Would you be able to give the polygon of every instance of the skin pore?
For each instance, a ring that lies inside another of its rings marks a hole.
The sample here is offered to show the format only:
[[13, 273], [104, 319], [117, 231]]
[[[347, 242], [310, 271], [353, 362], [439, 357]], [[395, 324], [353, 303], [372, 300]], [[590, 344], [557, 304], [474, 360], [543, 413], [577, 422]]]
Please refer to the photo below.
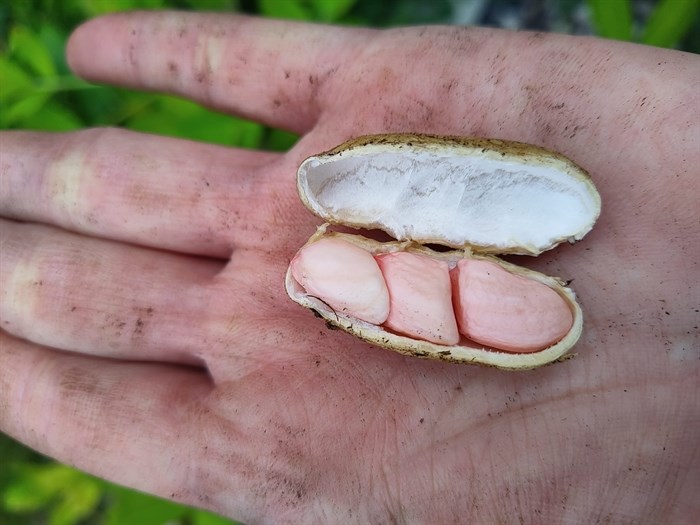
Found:
[[[5, 131], [0, 141], [0, 429], [37, 450], [107, 479], [252, 523], [571, 523], [688, 522], [698, 509], [698, 294], [697, 169], [700, 144], [698, 58], [685, 53], [588, 38], [451, 27], [409, 28], [383, 31], [332, 28], [227, 15], [150, 12], [106, 16], [78, 28], [66, 49], [71, 68], [88, 80], [182, 95], [213, 108], [302, 134], [299, 143], [284, 155], [220, 147], [114, 129], [94, 129], [62, 134]], [[517, 263], [573, 282], [586, 320], [577, 358], [526, 373], [513, 373], [410, 358], [374, 348], [326, 326], [286, 297], [282, 280], [291, 258], [319, 224], [297, 198], [294, 175], [301, 160], [358, 135], [404, 131], [492, 137], [527, 142], [558, 150], [588, 170], [601, 194], [604, 210], [594, 230], [576, 246], [564, 246]]]

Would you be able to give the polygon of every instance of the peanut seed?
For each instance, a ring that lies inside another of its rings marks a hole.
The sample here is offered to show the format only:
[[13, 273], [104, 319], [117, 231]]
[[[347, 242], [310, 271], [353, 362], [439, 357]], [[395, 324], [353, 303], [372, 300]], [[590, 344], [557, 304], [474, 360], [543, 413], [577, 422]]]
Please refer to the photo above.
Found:
[[573, 326], [573, 314], [561, 296], [544, 284], [521, 276], [512, 274], [496, 264], [489, 261], [462, 259], [451, 272], [454, 308], [460, 332], [474, 341], [494, 348], [512, 352], [527, 353], [544, 349], [560, 341]]
[[369, 252], [348, 242], [331, 238], [325, 238], [306, 246], [295, 256], [291, 263], [292, 275], [308, 294], [314, 296], [328, 304], [333, 309], [354, 318], [378, 325], [385, 322], [389, 313], [389, 293], [378, 264]]

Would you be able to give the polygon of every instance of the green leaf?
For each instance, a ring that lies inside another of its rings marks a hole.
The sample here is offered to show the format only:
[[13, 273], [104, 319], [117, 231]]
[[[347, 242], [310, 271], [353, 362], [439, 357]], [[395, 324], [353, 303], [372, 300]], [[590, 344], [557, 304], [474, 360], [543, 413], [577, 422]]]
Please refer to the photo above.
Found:
[[88, 83], [72, 74], [66, 74], [68, 75], [59, 76], [43, 77], [37, 80], [35, 84], [35, 90], [38, 91], [54, 93], [62, 91], [80, 90], [91, 89], [96, 89], [97, 87]]
[[588, 0], [588, 4], [592, 14], [592, 20], [597, 34], [602, 37], [614, 39], [632, 41], [632, 21], [630, 0]]
[[13, 486], [17, 484], [19, 479], [19, 465], [29, 463], [44, 463], [48, 460], [43, 456], [32, 450], [22, 445], [8, 436], [0, 432], [0, 524], [7, 525], [18, 523], [17, 513], [9, 510], [5, 505], [7, 491]]
[[69, 74], [70, 71], [66, 61], [65, 50], [68, 32], [66, 27], [62, 28], [52, 24], [46, 23], [42, 23], [38, 32], [38, 36], [44, 44], [50, 55], [51, 59], [57, 70], [58, 74], [63, 75]]
[[263, 149], [270, 151], [283, 152], [289, 151], [291, 149], [298, 139], [297, 135], [289, 132], [277, 129], [269, 129], [262, 144]]
[[218, 11], [236, 11], [240, 8], [239, 4], [239, 0], [187, 0], [188, 6], [193, 9], [209, 11], [213, 10]]
[[40, 76], [50, 76], [56, 74], [56, 68], [52, 59], [50, 52], [38, 36], [32, 32], [29, 28], [21, 26], [14, 26], [10, 32], [9, 45], [12, 57], [27, 67], [34, 73]]
[[642, 41], [646, 44], [661, 47], [673, 47], [685, 36], [697, 17], [700, 4], [700, 0], [661, 0], [650, 16], [643, 33]]
[[261, 14], [271, 17], [294, 20], [314, 20], [314, 13], [306, 6], [304, 0], [259, 0], [258, 5]]
[[8, 127], [13, 125], [36, 114], [40, 110], [50, 97], [50, 95], [45, 93], [34, 93], [30, 95], [10, 104], [7, 110], [3, 111], [0, 115], [0, 126], [4, 127]]
[[154, 98], [152, 94], [137, 93], [105, 86], [101, 86], [91, 90], [88, 97], [80, 92], [65, 94], [66, 103], [80, 116], [86, 126], [107, 125], [117, 125], [124, 121], [127, 117], [137, 111]]
[[166, 3], [164, 0], [101, 0], [97, 1], [93, 0], [80, 0], [81, 8], [87, 17], [92, 17], [115, 12], [139, 9], [145, 9], [150, 10], [164, 8]]
[[[157, 112], [163, 116], [170, 116], [184, 119], [197, 116], [206, 113], [210, 113], [201, 106], [187, 99], [171, 96], [160, 96], [157, 101]], [[229, 118], [222, 115], [211, 112], [212, 116], [218, 116], [226, 120]]]
[[105, 493], [109, 507], [105, 515], [104, 525], [124, 525], [128, 524], [149, 525], [163, 525], [169, 522], [175, 522], [185, 516], [189, 515], [190, 511], [184, 506], [122, 487], [106, 483]]
[[17, 123], [17, 127], [28, 129], [48, 131], [65, 131], [77, 129], [85, 126], [80, 119], [71, 110], [55, 101], [51, 101], [46, 104], [36, 113]]
[[72, 475], [61, 491], [59, 499], [49, 513], [49, 525], [74, 525], [92, 514], [98, 506], [101, 499], [101, 488], [95, 480], [77, 471], [72, 471]]
[[50, 525], [73, 525], [94, 512], [100, 500], [100, 487], [96, 480], [81, 472], [61, 464], [51, 463], [38, 465], [23, 465], [16, 468], [17, 480], [5, 490], [2, 499], [3, 506], [12, 513], [23, 514], [34, 513], [40, 510], [48, 510]]
[[22, 68], [18, 66], [15, 62], [5, 57], [0, 57], [0, 87], [0, 101], [4, 104], [13, 98], [22, 98], [31, 91], [33, 87], [33, 83], [31, 79]]
[[312, 0], [312, 5], [320, 20], [326, 22], [336, 22], [349, 12], [358, 0]]
[[234, 119], [232, 123], [233, 125], [233, 131], [229, 145], [249, 149], [256, 149], [260, 146], [264, 133], [264, 127], [259, 124], [239, 119]]
[[349, 15], [344, 21], [364, 26], [369, 25], [384, 27], [402, 25], [449, 24], [454, 18], [458, 9], [456, 0], [403, 0], [399, 2], [360, 0], [354, 7], [351, 20]]
[[3, 507], [11, 512], [20, 513], [26, 513], [35, 511], [47, 505], [53, 495], [54, 491], [39, 482], [36, 478], [36, 473], [31, 466], [17, 466], [13, 469], [15, 473], [15, 480], [4, 492], [0, 501]]
[[218, 515], [208, 512], [200, 510], [195, 510], [191, 517], [192, 525], [235, 525], [239, 522], [236, 522]]
[[[96, 122], [100, 124], [113, 125], [125, 125], [131, 118], [144, 112], [153, 111], [153, 107], [161, 97], [148, 93], [144, 93], [121, 89], [107, 88], [95, 102], [100, 102], [90, 109], [95, 112], [97, 117]], [[166, 114], [165, 119], [169, 118]]]
[[139, 131], [185, 138], [204, 142], [249, 148], [258, 148], [263, 138], [264, 128], [259, 124], [231, 117], [207, 110], [189, 101], [170, 96], [160, 96], [155, 98], [152, 104], [133, 113], [124, 123], [128, 128]]

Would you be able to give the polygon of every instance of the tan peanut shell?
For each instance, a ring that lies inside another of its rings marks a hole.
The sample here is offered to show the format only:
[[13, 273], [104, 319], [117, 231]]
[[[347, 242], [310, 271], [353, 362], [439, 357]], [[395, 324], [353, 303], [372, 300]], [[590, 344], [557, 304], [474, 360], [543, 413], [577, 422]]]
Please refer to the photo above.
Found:
[[[574, 292], [557, 279], [504, 261], [492, 255], [496, 253], [515, 253], [536, 255], [564, 241], [573, 242], [583, 237], [592, 227], [600, 212], [600, 198], [587, 173], [563, 156], [535, 146], [495, 140], [401, 134], [361, 137], [303, 161], [298, 171], [297, 182], [301, 200], [314, 213], [327, 221], [309, 240], [307, 245], [327, 236], [337, 236], [362, 248], [374, 255], [399, 251], [417, 253], [448, 262], [452, 267], [461, 258], [489, 260], [514, 274], [543, 283], [561, 296], [572, 312], [573, 324], [568, 333], [554, 345], [534, 353], [514, 353], [484, 347], [463, 337], [456, 346], [443, 346], [401, 335], [332, 310], [322, 299], [307, 294], [288, 270], [286, 278], [286, 292], [295, 302], [314, 311], [329, 323], [372, 344], [413, 356], [517, 370], [532, 369], [563, 358], [578, 340], [582, 331], [583, 317]], [[362, 236], [329, 231], [330, 224], [384, 230], [399, 241], [381, 242]], [[433, 243], [455, 248], [449, 251], [435, 251], [422, 244]], [[510, 211], [514, 214], [504, 228], [504, 210]], [[474, 216], [474, 206], [486, 215]], [[499, 209], [492, 213], [485, 202]], [[520, 202], [521, 195], [533, 202]], [[527, 230], [531, 227], [542, 231], [532, 233]], [[493, 234], [490, 238], [483, 234], [484, 230]]]

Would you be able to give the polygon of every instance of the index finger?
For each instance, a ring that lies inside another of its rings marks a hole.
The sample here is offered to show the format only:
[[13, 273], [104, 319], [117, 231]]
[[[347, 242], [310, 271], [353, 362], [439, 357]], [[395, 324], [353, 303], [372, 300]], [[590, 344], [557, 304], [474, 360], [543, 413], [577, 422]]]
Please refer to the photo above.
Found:
[[104, 16], [88, 22], [76, 30], [68, 43], [67, 58], [75, 73], [89, 80], [182, 95], [214, 108], [255, 120], [272, 126], [303, 133], [313, 126], [325, 103], [323, 81], [334, 73], [352, 45], [347, 45], [365, 38], [368, 30], [352, 30], [219, 13], [134, 12]]

